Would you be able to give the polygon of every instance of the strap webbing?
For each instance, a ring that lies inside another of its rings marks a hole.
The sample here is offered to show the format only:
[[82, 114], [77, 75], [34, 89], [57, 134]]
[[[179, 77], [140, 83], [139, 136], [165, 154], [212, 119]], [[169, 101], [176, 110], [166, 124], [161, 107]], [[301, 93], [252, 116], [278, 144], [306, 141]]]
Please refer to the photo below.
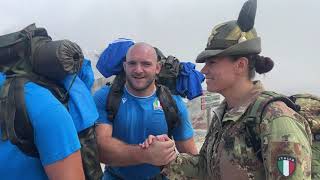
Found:
[[294, 110], [297, 110], [297, 106], [287, 97], [283, 95], [270, 91], [264, 91], [258, 97], [254, 103], [250, 106], [247, 114], [246, 117], [245, 123], [249, 138], [249, 143], [252, 147], [256, 153], [258, 158], [262, 161], [261, 143], [261, 139], [260, 138], [259, 133], [255, 132], [259, 129], [255, 128], [262, 122], [264, 111], [268, 105], [274, 102], [279, 101], [284, 102], [286, 105]]
[[166, 121], [167, 122], [168, 132], [168, 137], [172, 138], [172, 132], [174, 128], [178, 126], [178, 125], [181, 121], [178, 112], [179, 112], [178, 109], [177, 105], [172, 96], [169, 89], [166, 87], [162, 85], [157, 85], [157, 89], [156, 93], [164, 112]]

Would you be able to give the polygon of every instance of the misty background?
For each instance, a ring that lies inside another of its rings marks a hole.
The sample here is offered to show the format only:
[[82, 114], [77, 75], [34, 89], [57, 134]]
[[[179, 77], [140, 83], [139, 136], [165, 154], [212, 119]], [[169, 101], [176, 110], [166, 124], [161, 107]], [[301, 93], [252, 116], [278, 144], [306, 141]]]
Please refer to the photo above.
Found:
[[[245, 0], [164, 0], [158, 1], [144, 0], [26, 0], [0, 0], [1, 9], [0, 14], [0, 35], [16, 31], [34, 22], [40, 27], [45, 27], [53, 40], [68, 39], [79, 44], [87, 56], [92, 60], [94, 67], [96, 58], [93, 54], [98, 54], [106, 47], [109, 42], [121, 37], [131, 38], [137, 41], [143, 41], [151, 44], [161, 49], [165, 55], [173, 55], [182, 61], [194, 61], [196, 57], [205, 47], [209, 35], [214, 25], [225, 21], [236, 20], [239, 12]], [[258, 6], [255, 27], [262, 40], [262, 55], [271, 57], [275, 61], [275, 66], [271, 72], [261, 76], [257, 76], [265, 85], [266, 89], [274, 90], [287, 94], [302, 92], [307, 92], [320, 95], [320, 60], [318, 56], [320, 38], [319, 34], [320, 30], [319, 12], [320, 0], [258, 0]], [[197, 64], [198, 71], [202, 68], [203, 64]], [[96, 72], [97, 77], [101, 76]]]

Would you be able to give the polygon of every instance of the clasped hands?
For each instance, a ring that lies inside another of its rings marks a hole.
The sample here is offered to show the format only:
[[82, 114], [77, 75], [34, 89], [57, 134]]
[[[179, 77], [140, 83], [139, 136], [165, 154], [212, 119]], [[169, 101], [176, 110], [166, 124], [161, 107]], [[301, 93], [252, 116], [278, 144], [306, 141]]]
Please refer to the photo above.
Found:
[[148, 137], [143, 143], [139, 144], [143, 151], [145, 151], [146, 159], [148, 159], [148, 163], [158, 166], [161, 166], [166, 165], [172, 161], [176, 159], [177, 154], [175, 150], [176, 149], [174, 141], [169, 138], [166, 134], [161, 135], [153, 136], [155, 135], [149, 135]]

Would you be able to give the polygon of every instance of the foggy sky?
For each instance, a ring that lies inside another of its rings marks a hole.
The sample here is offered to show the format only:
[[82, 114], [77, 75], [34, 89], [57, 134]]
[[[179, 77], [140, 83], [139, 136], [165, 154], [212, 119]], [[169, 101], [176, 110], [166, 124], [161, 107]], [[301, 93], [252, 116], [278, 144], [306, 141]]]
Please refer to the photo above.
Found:
[[[184, 61], [194, 62], [197, 55], [204, 49], [210, 32], [213, 26], [219, 23], [230, 20], [236, 20], [241, 7], [245, 0], [163, 0], [159, 1], [149, 0], [41, 0], [12, 0], [8, 1], [0, 0], [1, 9], [0, 14], [0, 35], [18, 30], [29, 24], [35, 22], [37, 26], [45, 27], [54, 39], [69, 39], [77, 43], [85, 50], [95, 50], [102, 51], [108, 43], [117, 38], [122, 37], [132, 38], [136, 41], [144, 41], [158, 47], [167, 55], [173, 55]], [[262, 40], [262, 55], [270, 57], [274, 60], [275, 66], [273, 70], [265, 75], [257, 77], [265, 83], [266, 88], [286, 93], [308, 92], [320, 95], [320, 61], [318, 57], [320, 37], [320, 23], [318, 19], [320, 15], [320, 1], [316, 0], [258, 0], [258, 6], [255, 27]], [[202, 64], [197, 64], [197, 68], [201, 70]]]

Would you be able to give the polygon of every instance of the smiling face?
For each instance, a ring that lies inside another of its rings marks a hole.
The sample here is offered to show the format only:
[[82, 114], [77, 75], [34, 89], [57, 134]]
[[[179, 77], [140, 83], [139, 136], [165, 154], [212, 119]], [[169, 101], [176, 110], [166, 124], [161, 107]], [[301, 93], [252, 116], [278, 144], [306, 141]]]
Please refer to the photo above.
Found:
[[160, 66], [158, 62], [157, 63], [157, 58], [156, 53], [153, 47], [147, 44], [143, 43], [137, 43], [130, 48], [127, 54], [126, 58], [126, 62], [124, 62], [124, 69], [126, 73], [126, 85], [129, 91], [135, 95], [141, 96], [145, 96], [150, 95], [154, 91], [155, 87], [155, 80], [156, 76], [160, 71]]
[[214, 57], [209, 59], [205, 62], [205, 66], [203, 67], [201, 71], [206, 77], [207, 90], [211, 92], [215, 92], [223, 94], [223, 92], [232, 87], [236, 82], [238, 78], [238, 74], [236, 70], [237, 62], [232, 61], [231, 57]]

